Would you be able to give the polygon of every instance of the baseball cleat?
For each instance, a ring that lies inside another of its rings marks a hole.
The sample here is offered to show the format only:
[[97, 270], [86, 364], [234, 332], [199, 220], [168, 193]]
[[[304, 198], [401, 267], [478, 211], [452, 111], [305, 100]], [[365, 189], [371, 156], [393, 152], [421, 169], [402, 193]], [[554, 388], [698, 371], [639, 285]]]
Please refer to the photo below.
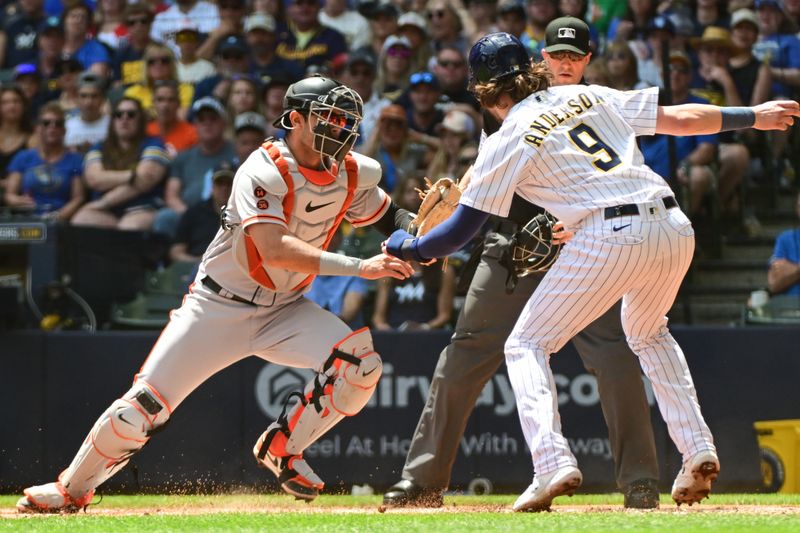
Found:
[[673, 484], [671, 495], [678, 506], [684, 503], [691, 505], [709, 497], [712, 482], [716, 480], [720, 469], [719, 461], [716, 454], [712, 451], [704, 451], [697, 454], [684, 464]]
[[533, 482], [515, 502], [512, 507], [515, 512], [541, 512], [549, 509], [554, 498], [564, 495], [572, 496], [582, 482], [582, 474], [575, 466], [565, 466], [545, 475], [539, 476], [538, 474], [534, 476]]
[[422, 487], [409, 480], [402, 480], [390, 487], [383, 497], [383, 504], [387, 506], [396, 507], [416, 507], [437, 508], [443, 505], [442, 490]]
[[[259, 439], [255, 446], [253, 451], [257, 461], [260, 466], [269, 470], [276, 476], [281, 487], [284, 491], [298, 499], [310, 502], [316, 498], [324, 487], [324, 483], [313, 471], [301, 455], [280, 455], [274, 448], [284, 448], [277, 445], [275, 439], [277, 435], [283, 436], [281, 423], [275, 422], [269, 426]], [[283, 440], [285, 445], [285, 436]]]
[[93, 490], [82, 497], [77, 499], [70, 496], [60, 481], [57, 481], [39, 486], [30, 487], [24, 490], [25, 495], [17, 502], [16, 507], [19, 513], [75, 513], [87, 507], [91, 501], [94, 494]]

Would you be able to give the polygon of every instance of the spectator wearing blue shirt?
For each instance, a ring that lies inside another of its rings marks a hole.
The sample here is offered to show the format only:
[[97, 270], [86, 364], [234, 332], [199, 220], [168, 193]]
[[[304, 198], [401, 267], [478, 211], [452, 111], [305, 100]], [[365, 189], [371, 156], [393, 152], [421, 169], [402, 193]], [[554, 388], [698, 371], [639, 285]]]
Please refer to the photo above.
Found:
[[344, 36], [336, 30], [322, 25], [319, 21], [318, 17], [321, 6], [321, 0], [291, 0], [287, 7], [288, 23], [283, 27], [278, 28], [277, 47], [277, 56], [297, 65], [305, 73], [310, 66], [331, 67], [335, 70], [344, 66], [348, 49]]
[[83, 64], [84, 69], [91, 70], [105, 77], [109, 77], [111, 72], [111, 59], [108, 49], [95, 39], [87, 37], [90, 23], [92, 19], [92, 12], [83, 0], [68, 0], [65, 4], [62, 20], [64, 31], [64, 55], [75, 58]]
[[772, 90], [772, 99], [791, 97], [800, 85], [800, 39], [793, 34], [786, 32], [783, 27], [786, 21], [781, 0], [756, 0], [755, 5], [759, 24], [760, 34], [759, 40], [754, 47], [754, 54], [761, 61], [769, 65], [773, 81]]
[[67, 222], [78, 209], [84, 199], [84, 187], [81, 179], [82, 171], [82, 157], [78, 154], [68, 151], [64, 143], [65, 131], [65, 114], [57, 103], [52, 102], [44, 105], [41, 109], [36, 131], [39, 142], [38, 148], [23, 150], [14, 157], [8, 167], [7, 187], [4, 197], [6, 204], [15, 210]]
[[115, 105], [106, 141], [89, 149], [85, 157], [85, 181], [91, 189], [91, 201], [81, 208], [72, 220], [73, 224], [78, 225], [145, 231], [150, 229], [163, 193], [163, 183], [169, 164], [169, 157], [161, 139], [146, 137], [146, 117], [139, 100], [123, 96]]
[[[771, 258], [768, 273], [768, 288], [772, 294], [784, 294], [796, 296], [800, 296], [800, 226], [782, 233], [777, 237], [773, 254]], [[796, 213], [800, 219], [800, 194], [798, 194], [796, 202]]]
[[[671, 176], [668, 153], [668, 138], [664, 135], [640, 137], [641, 148], [646, 164], [671, 184], [672, 188], [689, 185], [689, 211], [692, 216], [699, 211], [703, 200], [712, 185], [713, 174], [709, 166], [715, 161], [718, 142], [717, 135], [703, 135], [674, 137], [676, 152], [678, 163], [676, 176]], [[674, 104], [693, 103], [708, 103], [707, 100], [688, 94], [691, 77], [690, 59], [683, 52], [675, 51], [670, 54], [670, 80], [673, 93]]]

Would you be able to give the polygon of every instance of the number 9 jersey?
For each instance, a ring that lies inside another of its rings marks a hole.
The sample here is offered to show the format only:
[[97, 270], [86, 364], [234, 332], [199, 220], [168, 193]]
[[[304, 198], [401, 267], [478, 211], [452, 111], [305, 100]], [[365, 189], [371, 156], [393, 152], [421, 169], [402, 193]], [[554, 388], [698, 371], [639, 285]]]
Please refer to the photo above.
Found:
[[624, 92], [600, 86], [571, 85], [555, 87], [535, 93], [513, 106], [497, 132], [488, 137], [481, 147], [474, 169], [471, 183], [460, 199], [462, 204], [503, 217], [507, 216], [515, 192], [527, 200], [545, 208], [568, 226], [573, 226], [596, 209], [624, 204], [647, 202], [673, 194], [666, 182], [646, 165], [636, 142], [636, 136], [655, 134], [658, 103], [658, 87]]

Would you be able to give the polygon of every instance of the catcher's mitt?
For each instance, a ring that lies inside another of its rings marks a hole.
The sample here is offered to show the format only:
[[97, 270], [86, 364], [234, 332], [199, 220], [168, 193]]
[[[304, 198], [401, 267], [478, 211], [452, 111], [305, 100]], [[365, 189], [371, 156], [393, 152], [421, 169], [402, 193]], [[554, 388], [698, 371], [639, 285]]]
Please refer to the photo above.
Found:
[[517, 277], [521, 278], [535, 272], [543, 272], [548, 270], [558, 257], [562, 244], [552, 244], [553, 232], [553, 225], [558, 221], [548, 213], [542, 213], [533, 218], [514, 234], [511, 244], [511, 259]]
[[468, 177], [457, 182], [449, 178], [442, 178], [433, 183], [426, 176], [425, 181], [427, 187], [426, 191], [416, 189], [423, 201], [409, 231], [413, 234], [416, 229], [416, 236], [422, 236], [450, 217], [458, 205], [462, 193], [466, 188], [469, 181]]

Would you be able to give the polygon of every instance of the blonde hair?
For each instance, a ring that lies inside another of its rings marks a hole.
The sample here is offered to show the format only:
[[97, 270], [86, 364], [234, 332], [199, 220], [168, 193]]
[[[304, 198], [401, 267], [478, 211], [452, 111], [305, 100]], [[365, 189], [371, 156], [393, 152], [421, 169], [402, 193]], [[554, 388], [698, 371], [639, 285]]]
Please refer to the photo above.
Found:
[[508, 94], [515, 103], [521, 101], [537, 91], [545, 90], [551, 85], [553, 77], [545, 62], [533, 63], [530, 70], [496, 80], [476, 84], [472, 90], [482, 107], [495, 107], [502, 94]]

